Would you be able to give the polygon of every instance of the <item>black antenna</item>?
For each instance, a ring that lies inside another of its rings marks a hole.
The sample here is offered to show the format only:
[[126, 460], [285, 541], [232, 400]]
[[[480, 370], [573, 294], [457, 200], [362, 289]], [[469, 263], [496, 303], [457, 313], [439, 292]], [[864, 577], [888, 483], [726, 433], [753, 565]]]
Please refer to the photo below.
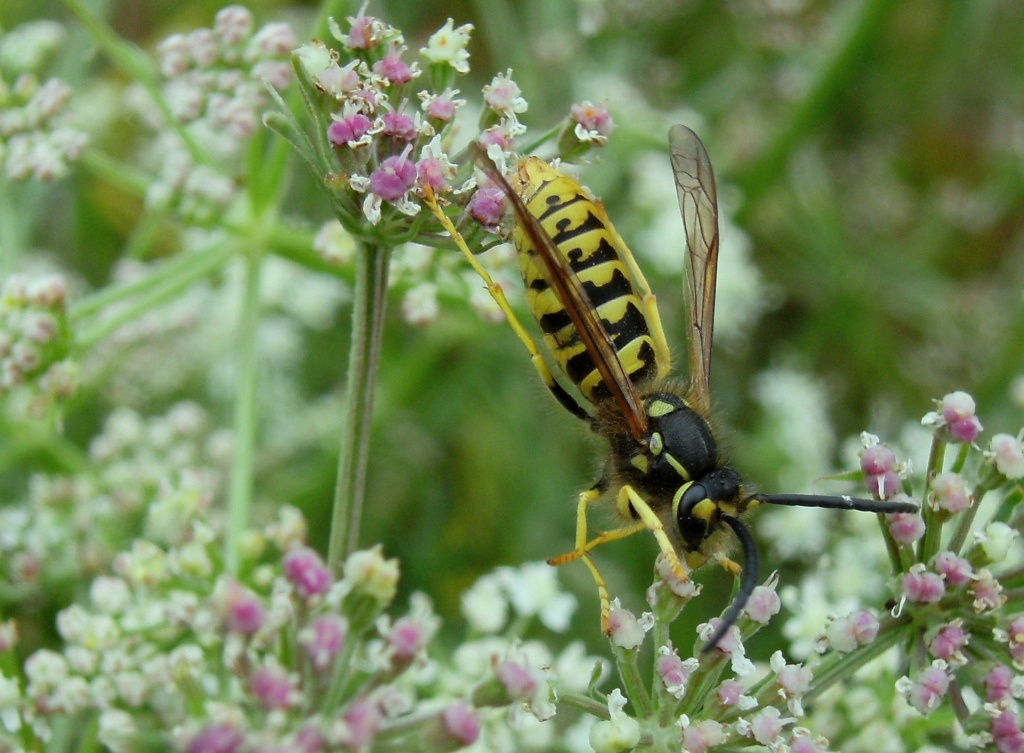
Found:
[[916, 503], [857, 498], [848, 496], [835, 496], [804, 494], [758, 494], [752, 498], [765, 503], [787, 506], [804, 507], [815, 507], [829, 509], [850, 510], [880, 513], [913, 513], [921, 510]]
[[730, 515], [722, 514], [720, 518], [732, 528], [740, 542], [744, 555], [744, 566], [738, 594], [722, 618], [720, 623], [705, 646], [701, 650], [702, 655], [716, 647], [730, 627], [736, 623], [754, 589], [758, 585], [759, 573], [759, 558], [756, 544], [749, 529], [741, 520]]

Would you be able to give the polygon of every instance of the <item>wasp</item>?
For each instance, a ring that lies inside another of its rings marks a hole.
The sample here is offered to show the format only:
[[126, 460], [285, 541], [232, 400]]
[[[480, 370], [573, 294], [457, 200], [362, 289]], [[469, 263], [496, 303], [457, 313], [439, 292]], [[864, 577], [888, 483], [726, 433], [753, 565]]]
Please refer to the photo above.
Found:
[[[916, 504], [813, 494], [766, 494], [745, 483], [724, 457], [710, 420], [710, 380], [719, 242], [717, 187], [707, 150], [694, 132], [683, 125], [672, 126], [668, 139], [686, 251], [684, 292], [688, 298], [688, 381], [684, 387], [670, 380], [671, 356], [654, 295], [629, 249], [616, 232], [601, 203], [572, 178], [536, 157], [526, 157], [507, 179], [479, 147], [472, 150], [474, 162], [507, 197], [516, 223], [512, 235], [526, 292], [526, 302], [543, 335], [543, 343], [564, 379], [556, 378], [533, 339], [519, 323], [502, 292], [468, 250], [444, 215], [434, 210], [482, 278], [518, 336], [530, 351], [535, 368], [557, 401], [607, 441], [609, 451], [596, 482], [578, 496], [575, 549], [548, 561], [552, 566], [583, 559], [595, 579], [601, 600], [603, 629], [607, 632], [610, 603], [605, 580], [589, 554], [596, 546], [649, 529], [676, 578], [686, 582], [691, 571], [714, 557], [740, 578], [737, 594], [703, 649], [713, 648], [739, 617], [760, 576], [756, 543], [741, 515], [760, 504], [821, 507], [882, 513], [917, 512]], [[586, 517], [593, 504], [609, 501], [620, 525], [592, 536]], [[744, 554], [742, 567], [720, 553], [731, 532]]]

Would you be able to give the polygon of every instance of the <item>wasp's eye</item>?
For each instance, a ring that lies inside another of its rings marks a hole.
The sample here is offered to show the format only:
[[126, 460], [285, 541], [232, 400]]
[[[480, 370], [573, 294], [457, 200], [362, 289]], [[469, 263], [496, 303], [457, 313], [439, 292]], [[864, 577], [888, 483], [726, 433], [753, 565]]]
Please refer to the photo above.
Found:
[[699, 505], [703, 509], [705, 501], [713, 506], [708, 499], [707, 491], [704, 485], [700, 483], [694, 483], [687, 486], [680, 499], [677, 509], [677, 524], [681, 535], [688, 551], [696, 551], [707, 536], [709, 531], [710, 521], [707, 515], [694, 514], [696, 512], [706, 512], [702, 509], [697, 510]]

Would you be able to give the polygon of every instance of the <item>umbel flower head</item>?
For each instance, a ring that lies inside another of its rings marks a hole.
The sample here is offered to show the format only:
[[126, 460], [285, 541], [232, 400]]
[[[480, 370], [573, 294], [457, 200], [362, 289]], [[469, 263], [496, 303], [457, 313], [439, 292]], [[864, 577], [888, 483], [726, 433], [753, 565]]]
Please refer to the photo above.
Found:
[[[307, 135], [297, 121], [284, 112], [271, 115], [266, 121], [294, 144], [330, 194], [337, 218], [352, 235], [369, 243], [392, 246], [412, 240], [438, 246], [439, 226], [423, 202], [425, 188], [443, 201], [470, 207], [470, 214], [486, 227], [494, 227], [504, 206], [497, 192], [492, 209], [480, 215], [480, 190], [462, 151], [471, 140], [486, 146], [497, 164], [512, 166], [527, 128], [519, 118], [528, 111], [528, 104], [510, 69], [497, 75], [481, 90], [477, 133], [457, 134], [454, 123], [469, 102], [457, 86], [458, 78], [470, 71], [468, 47], [474, 27], [449, 20], [416, 51], [411, 49], [401, 31], [366, 13], [367, 5], [343, 23], [331, 21], [329, 43], [313, 40], [294, 51], [303, 92], [320, 132]], [[560, 156], [579, 156], [592, 146], [602, 145], [611, 129], [611, 121], [604, 109], [587, 103], [574, 107], [562, 131], [581, 135], [559, 144]], [[483, 238], [476, 224], [467, 231], [469, 242], [479, 245]]]

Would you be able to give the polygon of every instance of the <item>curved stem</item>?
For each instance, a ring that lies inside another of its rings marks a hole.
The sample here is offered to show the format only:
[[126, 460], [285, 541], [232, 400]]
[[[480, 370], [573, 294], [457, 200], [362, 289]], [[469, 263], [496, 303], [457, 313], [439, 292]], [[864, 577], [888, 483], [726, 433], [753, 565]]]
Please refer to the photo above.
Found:
[[258, 369], [256, 345], [260, 303], [259, 288], [261, 261], [258, 255], [246, 257], [246, 275], [244, 296], [238, 333], [237, 354], [239, 375], [234, 406], [234, 429], [235, 443], [228, 498], [228, 524], [225, 543], [225, 563], [228, 573], [237, 574], [240, 561], [239, 542], [248, 522], [253, 490], [253, 472], [256, 436], [256, 392]]
[[353, 307], [353, 319], [347, 383], [346, 405], [329, 543], [328, 564], [337, 572], [346, 555], [357, 546], [364, 497], [366, 468], [368, 462], [370, 433], [376, 374], [381, 342], [390, 252], [390, 246], [366, 244], [358, 252]]

